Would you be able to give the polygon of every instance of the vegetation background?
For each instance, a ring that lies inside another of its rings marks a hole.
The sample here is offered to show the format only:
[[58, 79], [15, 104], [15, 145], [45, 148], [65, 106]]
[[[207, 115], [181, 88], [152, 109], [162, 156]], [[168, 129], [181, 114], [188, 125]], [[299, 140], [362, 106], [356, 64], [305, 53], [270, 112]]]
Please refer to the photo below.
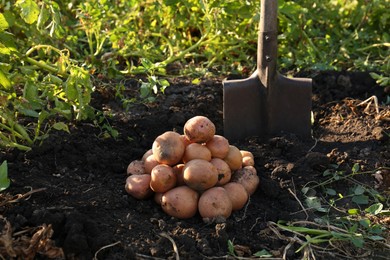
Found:
[[[68, 123], [80, 120], [90, 120], [114, 137], [118, 134], [109, 124], [109, 116], [90, 106], [91, 95], [97, 87], [114, 88], [117, 97], [123, 101], [124, 107], [132, 102], [152, 102], [155, 94], [163, 92], [169, 85], [169, 77], [191, 77], [196, 85], [204, 77], [224, 77], [230, 74], [245, 75], [253, 71], [256, 63], [257, 31], [259, 21], [260, 1], [210, 0], [116, 0], [66, 0], [62, 1], [42, 0], [38, 1], [28, 0], [7, 1], [0, 0], [0, 147], [13, 147], [28, 151], [31, 146], [44, 140], [53, 129], [68, 131]], [[287, 75], [304, 71], [337, 70], [370, 71], [379, 84], [385, 87], [389, 87], [390, 55], [390, 0], [339, 0], [323, 1], [301, 0], [295, 1], [279, 0], [279, 35], [278, 40], [279, 66]], [[124, 95], [125, 87], [120, 79], [135, 77], [139, 79], [140, 97], [129, 97]]]

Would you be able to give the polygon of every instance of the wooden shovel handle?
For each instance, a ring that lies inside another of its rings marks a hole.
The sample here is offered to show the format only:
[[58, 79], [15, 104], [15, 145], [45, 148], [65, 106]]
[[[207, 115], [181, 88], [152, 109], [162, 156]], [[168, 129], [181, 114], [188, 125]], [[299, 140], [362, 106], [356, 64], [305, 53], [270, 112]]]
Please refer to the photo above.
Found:
[[257, 61], [257, 67], [258, 73], [260, 80], [265, 87], [270, 88], [277, 74], [277, 13], [278, 5], [277, 0], [261, 0], [261, 10], [259, 30], [258, 40]]

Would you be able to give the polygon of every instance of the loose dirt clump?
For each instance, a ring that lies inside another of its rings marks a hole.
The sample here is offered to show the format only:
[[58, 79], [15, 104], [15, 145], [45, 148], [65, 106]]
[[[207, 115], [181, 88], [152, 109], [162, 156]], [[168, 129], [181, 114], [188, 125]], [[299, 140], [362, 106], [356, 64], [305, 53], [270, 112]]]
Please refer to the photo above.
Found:
[[[384, 105], [386, 94], [366, 73], [323, 72], [315, 75], [305, 75], [313, 78], [313, 138], [304, 140], [287, 133], [270, 137], [250, 137], [233, 144], [253, 153], [260, 182], [259, 188], [251, 197], [245, 209], [234, 213], [225, 223], [204, 223], [199, 215], [187, 220], [178, 220], [167, 215], [152, 200], [138, 200], [125, 193], [124, 186], [127, 166], [130, 162], [143, 156], [157, 136], [166, 131], [181, 131], [186, 121], [193, 116], [202, 115], [211, 119], [216, 127], [216, 134], [223, 135], [222, 102], [222, 80], [206, 80], [196, 86], [185, 80], [173, 80], [165, 94], [157, 97], [155, 103], [145, 104], [135, 103], [126, 110], [115, 97], [100, 89], [94, 94], [93, 105], [111, 115], [111, 125], [121, 133], [116, 140], [105, 137], [99, 129], [87, 122], [71, 125], [71, 134], [53, 131], [43, 144], [26, 153], [15, 150], [3, 150], [0, 154], [0, 162], [7, 160], [11, 187], [0, 194], [1, 240], [12, 235], [15, 242], [0, 243], [0, 252], [4, 258], [10, 258], [9, 250], [17, 248], [17, 234], [23, 234], [25, 240], [43, 239], [47, 245], [35, 251], [35, 259], [47, 259], [53, 251], [70, 259], [143, 259], [152, 257], [164, 259], [174, 259], [178, 253], [182, 259], [204, 259], [208, 257], [222, 258], [228, 254], [228, 240], [233, 241], [236, 253], [248, 257], [255, 252], [265, 249], [276, 257], [291, 259], [300, 258], [302, 252], [296, 253], [298, 245], [289, 245], [288, 233], [276, 237], [269, 223], [278, 221], [313, 220], [318, 214], [311, 210], [302, 210], [300, 189], [310, 181], [320, 181], [324, 172], [332, 164], [338, 164], [341, 170], [350, 170], [355, 163], [359, 164], [362, 170], [373, 170], [379, 167], [390, 167], [389, 118], [389, 107]], [[383, 171], [381, 183], [372, 175], [359, 176], [359, 181], [376, 187], [382, 191], [389, 190], [389, 172]], [[129, 80], [127, 86], [130, 97], [138, 96], [136, 80]], [[374, 96], [377, 97], [379, 106], [377, 111], [374, 102], [362, 102]], [[341, 191], [350, 188], [341, 186]]]

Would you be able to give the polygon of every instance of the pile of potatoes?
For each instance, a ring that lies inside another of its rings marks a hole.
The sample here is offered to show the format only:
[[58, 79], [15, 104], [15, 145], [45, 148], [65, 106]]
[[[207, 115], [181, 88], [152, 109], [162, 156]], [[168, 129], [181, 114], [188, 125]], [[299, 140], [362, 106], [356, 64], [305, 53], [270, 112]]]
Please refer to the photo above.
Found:
[[128, 165], [127, 172], [128, 176], [126, 180], [125, 191], [136, 199], [146, 199], [154, 196], [155, 202], [161, 206], [163, 211], [169, 215], [181, 219], [191, 218], [198, 212], [205, 221], [210, 221], [218, 219], [227, 219], [233, 211], [241, 210], [259, 185], [259, 178], [254, 167], [254, 158], [252, 152], [240, 150], [235, 146], [231, 145], [225, 137], [215, 134], [216, 130], [213, 122], [204, 116], [195, 116], [187, 121], [184, 126], [184, 135], [169, 130], [155, 139], [151, 149], [146, 152], [140, 160], [134, 160]]

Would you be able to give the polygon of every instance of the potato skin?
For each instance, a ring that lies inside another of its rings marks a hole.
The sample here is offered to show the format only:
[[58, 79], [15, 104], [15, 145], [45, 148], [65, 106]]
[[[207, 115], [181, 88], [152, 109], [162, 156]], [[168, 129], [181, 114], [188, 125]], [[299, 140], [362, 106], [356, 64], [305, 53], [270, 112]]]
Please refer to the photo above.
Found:
[[218, 176], [218, 180], [216, 184], [216, 185], [220, 186], [225, 184], [229, 182], [231, 178], [231, 170], [228, 164], [223, 160], [219, 158], [213, 158], [210, 162], [217, 168]]
[[126, 192], [136, 199], [145, 199], [150, 197], [150, 196], [154, 194], [149, 185], [150, 184], [151, 176], [148, 174], [143, 174], [139, 175], [131, 175], [127, 177], [125, 187]]
[[160, 164], [159, 163], [155, 158], [153, 154], [150, 155], [146, 158], [144, 162], [145, 174], [151, 174], [152, 169], [156, 166]]
[[226, 184], [223, 187], [227, 192], [230, 199], [232, 203], [232, 210], [235, 211], [242, 209], [244, 207], [248, 200], [249, 196], [246, 190], [243, 185], [237, 182], [230, 182]]
[[173, 166], [181, 161], [185, 150], [185, 146], [183, 141], [181, 135], [172, 131], [168, 131], [157, 137], [153, 143], [152, 148], [153, 154], [155, 158], [159, 163]]
[[242, 159], [242, 165], [243, 167], [248, 166], [254, 166], [254, 161], [253, 157], [249, 156], [244, 156]]
[[129, 175], [133, 174], [137, 175], [141, 174], [145, 174], [145, 172], [144, 161], [140, 160], [134, 160], [128, 165], [127, 170], [127, 174]]
[[172, 167], [169, 166], [164, 164], [159, 164], [152, 169], [151, 174], [150, 188], [155, 192], [162, 193], [167, 191], [172, 188], [176, 186], [176, 180], [177, 178], [173, 171]]
[[143, 155], [141, 160], [144, 161], [145, 161], [147, 157], [153, 154], [153, 153], [152, 149], [150, 149], [143, 154], [145, 155]]
[[197, 191], [202, 191], [208, 189], [212, 187], [217, 183], [218, 179], [218, 172], [215, 166], [209, 162], [205, 160], [199, 159], [193, 159], [185, 164], [183, 171], [183, 178], [185, 183], [191, 188]]
[[232, 213], [232, 203], [228, 195], [226, 190], [222, 187], [213, 187], [203, 192], [200, 197], [198, 203], [198, 210], [201, 216], [205, 220], [210, 220], [221, 218], [221, 217], [226, 220]]
[[244, 157], [248, 156], [252, 158], [253, 160], [254, 158], [253, 154], [249, 151], [245, 150], [240, 150], [240, 152], [242, 155], [242, 157]]
[[240, 151], [236, 146], [230, 145], [229, 147], [229, 151], [227, 155], [224, 159], [227, 164], [228, 164], [232, 171], [239, 169], [242, 167], [242, 156]]
[[211, 139], [215, 134], [216, 130], [214, 123], [211, 120], [204, 116], [196, 116], [192, 118], [191, 118], [185, 123], [184, 128], [184, 133], [188, 140], [192, 143], [205, 143]]
[[196, 159], [203, 159], [207, 161], [210, 161], [212, 157], [210, 150], [204, 145], [197, 143], [191, 143], [186, 147], [183, 158], [183, 162], [185, 163], [191, 160]]
[[181, 219], [187, 219], [193, 217], [197, 213], [198, 205], [199, 194], [187, 186], [180, 186], [172, 189], [164, 193], [161, 199], [161, 206], [164, 212], [173, 217]]
[[243, 185], [249, 195], [252, 195], [257, 189], [259, 185], [260, 181], [259, 177], [258, 177], [256, 169], [252, 166], [246, 166], [238, 170], [236, 170], [232, 176], [232, 180], [233, 182], [237, 182]]
[[185, 185], [183, 174], [183, 171], [185, 164], [178, 164], [172, 167], [173, 171], [176, 176], [176, 186], [180, 186]]
[[229, 151], [229, 141], [224, 137], [220, 135], [214, 135], [206, 144], [207, 148], [209, 149], [211, 153], [213, 158], [218, 158], [222, 159], [226, 157]]

